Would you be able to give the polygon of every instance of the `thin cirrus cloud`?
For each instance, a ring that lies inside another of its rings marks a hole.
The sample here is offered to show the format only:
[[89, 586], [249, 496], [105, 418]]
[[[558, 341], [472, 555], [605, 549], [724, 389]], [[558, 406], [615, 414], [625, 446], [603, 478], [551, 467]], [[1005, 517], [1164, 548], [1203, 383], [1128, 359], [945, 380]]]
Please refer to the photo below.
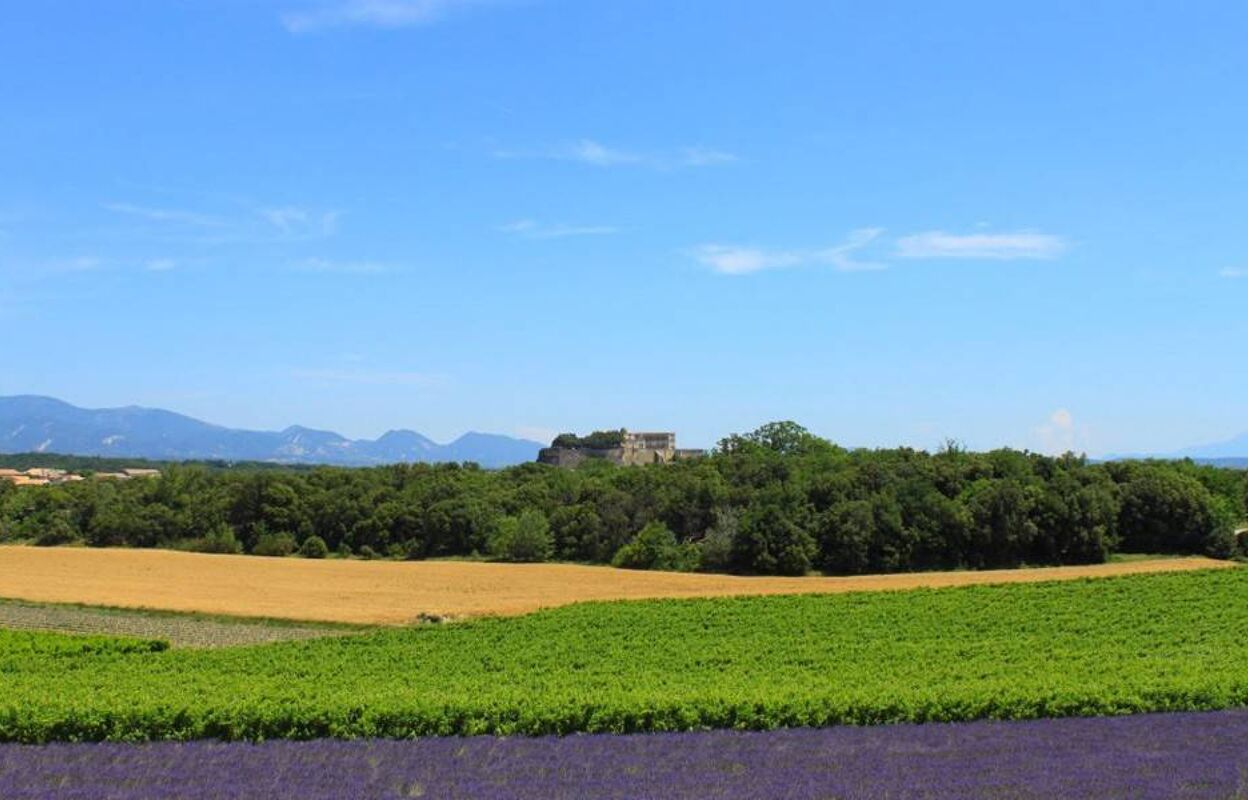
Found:
[[1028, 259], [1049, 259], [1057, 257], [1066, 251], [1068, 244], [1062, 237], [1029, 231], [994, 233], [953, 234], [942, 231], [930, 231], [902, 237], [896, 242], [895, 255], [900, 258], [913, 259], [1009, 260]]
[[314, 212], [304, 208], [287, 206], [275, 208], [260, 208], [257, 213], [265, 220], [284, 234], [297, 234], [313, 232], [328, 236], [336, 232], [340, 211]]
[[451, 13], [469, 6], [481, 4], [487, 0], [325, 0], [281, 15], [281, 23], [291, 33], [300, 34], [347, 27], [365, 27], [391, 29], [425, 26], [439, 21]]
[[319, 210], [296, 206], [248, 206], [229, 214], [211, 214], [178, 208], [156, 207], [124, 202], [101, 203], [101, 208], [116, 215], [151, 223], [170, 232], [166, 235], [175, 241], [188, 241], [199, 244], [225, 244], [264, 241], [289, 241], [322, 239], [332, 236], [337, 232], [341, 212], [334, 210]]
[[199, 227], [220, 227], [224, 225], [224, 221], [216, 217], [196, 212], [179, 209], [143, 206], [129, 203], [115, 202], [101, 204], [102, 208], [113, 213], [142, 219], [153, 222], [168, 223]]
[[1219, 271], [1218, 275], [1223, 278], [1228, 279], [1241, 279], [1248, 278], [1248, 267], [1242, 268], [1225, 268]]
[[736, 155], [723, 150], [701, 146], [691, 146], [663, 152], [645, 152], [607, 145], [592, 139], [582, 139], [550, 148], [532, 151], [502, 149], [494, 151], [493, 156], [502, 159], [530, 159], [568, 162], [603, 168], [618, 167], [637, 167], [661, 170], [708, 167], [732, 163], [739, 160]]
[[498, 231], [520, 238], [538, 240], [610, 235], [618, 233], [618, 227], [603, 225], [580, 225], [546, 224], [530, 219], [522, 219], [499, 226]]
[[855, 254], [875, 242], [885, 232], [880, 228], [862, 228], [851, 232], [840, 244], [823, 248], [799, 250], [779, 250], [737, 245], [705, 244], [694, 248], [693, 255], [696, 260], [718, 273], [729, 275], [744, 275], [762, 271], [813, 265], [830, 266], [838, 271], [872, 271], [886, 268], [885, 263], [857, 258]]
[[[695, 259], [715, 272], [727, 275], [744, 275], [770, 270], [806, 266], [829, 266], [840, 272], [886, 270], [890, 265], [879, 257], [884, 228], [873, 227], [854, 230], [838, 245], [814, 249], [768, 249], [750, 246], [715, 244], [704, 244], [690, 251]], [[953, 234], [940, 231], [930, 231], [900, 237], [893, 242], [891, 253], [893, 257], [912, 260], [932, 259], [979, 260], [1051, 259], [1060, 256], [1069, 248], [1063, 237], [1029, 231], [998, 233]], [[1238, 277], [1238, 270], [1223, 270], [1222, 277]], [[863, 257], [862, 250], [872, 250], [877, 254], [876, 258]]]

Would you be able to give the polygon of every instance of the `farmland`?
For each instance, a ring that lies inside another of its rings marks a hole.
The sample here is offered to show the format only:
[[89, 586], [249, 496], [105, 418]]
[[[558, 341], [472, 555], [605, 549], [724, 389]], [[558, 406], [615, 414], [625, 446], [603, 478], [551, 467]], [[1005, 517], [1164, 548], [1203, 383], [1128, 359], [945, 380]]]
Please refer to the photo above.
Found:
[[[443, 561], [411, 562], [287, 559], [184, 553], [163, 550], [11, 547], [0, 547], [0, 597], [48, 603], [68, 603], [361, 624], [408, 624], [423, 614], [450, 617], [524, 613], [581, 601], [806, 593], [828, 593], [1053, 580], [1225, 567], [1231, 563], [1197, 557], [1052, 568], [921, 573], [835, 578], [789, 578], [667, 573], [562, 564], [505, 564]], [[116, 630], [121, 633], [142, 634], [142, 630]]]
[[164, 640], [174, 647], [224, 647], [311, 638], [357, 632], [355, 628], [344, 626], [293, 624], [263, 620], [224, 618], [207, 618], [200, 615], [28, 603], [0, 599], [0, 628], [15, 630], [51, 631]]
[[1248, 606], [1248, 570], [1228, 569], [1079, 581], [878, 593], [580, 604], [513, 618], [493, 618], [344, 637], [215, 650], [164, 649], [138, 641], [86, 639], [43, 633], [0, 631], [0, 739], [21, 742], [60, 740], [241, 739], [665, 731], [707, 728], [766, 729], [781, 727], [1126, 714], [1145, 711], [1222, 709], [1248, 704]]

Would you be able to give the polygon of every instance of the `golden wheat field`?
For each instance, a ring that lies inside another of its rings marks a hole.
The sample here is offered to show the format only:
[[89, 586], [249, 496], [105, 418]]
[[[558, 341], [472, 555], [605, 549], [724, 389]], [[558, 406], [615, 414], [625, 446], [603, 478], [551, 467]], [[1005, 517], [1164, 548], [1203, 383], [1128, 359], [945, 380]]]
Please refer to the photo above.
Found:
[[1039, 581], [1224, 567], [1231, 564], [1198, 557], [1085, 566], [973, 572], [910, 573], [880, 576], [783, 578], [649, 572], [563, 564], [509, 564], [441, 561], [413, 562], [287, 559], [199, 554], [160, 550], [5, 547], [0, 548], [0, 597], [30, 601], [81, 604], [363, 624], [407, 624], [423, 614], [457, 617], [496, 614], [519, 614], [580, 601], [628, 599], [845, 592]]

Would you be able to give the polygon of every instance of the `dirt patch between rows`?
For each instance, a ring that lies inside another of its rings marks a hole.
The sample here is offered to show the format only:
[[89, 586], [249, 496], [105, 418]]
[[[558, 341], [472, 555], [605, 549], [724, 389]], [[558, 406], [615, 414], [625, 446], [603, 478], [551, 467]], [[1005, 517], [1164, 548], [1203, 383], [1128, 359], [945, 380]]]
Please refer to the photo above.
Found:
[[66, 603], [362, 624], [407, 625], [425, 615], [460, 617], [493, 614], [519, 614], [580, 601], [847, 592], [1044, 581], [1232, 567], [1233, 563], [1201, 558], [1180, 558], [1080, 566], [1010, 570], [916, 573], [875, 576], [783, 578], [647, 572], [562, 564], [506, 564], [438, 561], [414, 562], [286, 559], [127, 549], [46, 548], [0, 546], [0, 597], [39, 602]]

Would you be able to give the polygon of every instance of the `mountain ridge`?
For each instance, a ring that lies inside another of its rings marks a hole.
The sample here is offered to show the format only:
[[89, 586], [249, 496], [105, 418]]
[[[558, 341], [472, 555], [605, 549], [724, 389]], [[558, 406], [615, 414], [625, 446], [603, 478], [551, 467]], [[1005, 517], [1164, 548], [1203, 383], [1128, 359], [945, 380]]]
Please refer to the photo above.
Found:
[[67, 455], [145, 458], [155, 460], [186, 460], [209, 459], [351, 466], [364, 466], [394, 463], [475, 462], [484, 467], [503, 467], [535, 460], [542, 443], [501, 435], [471, 431], [444, 445], [418, 432], [404, 429], [390, 430], [375, 439], [350, 439], [335, 432], [293, 424], [280, 431], [260, 431], [225, 427], [168, 410], [131, 405], [117, 408], [91, 409], [78, 407], [56, 398], [37, 395], [0, 396], [0, 453], [51, 452]]

